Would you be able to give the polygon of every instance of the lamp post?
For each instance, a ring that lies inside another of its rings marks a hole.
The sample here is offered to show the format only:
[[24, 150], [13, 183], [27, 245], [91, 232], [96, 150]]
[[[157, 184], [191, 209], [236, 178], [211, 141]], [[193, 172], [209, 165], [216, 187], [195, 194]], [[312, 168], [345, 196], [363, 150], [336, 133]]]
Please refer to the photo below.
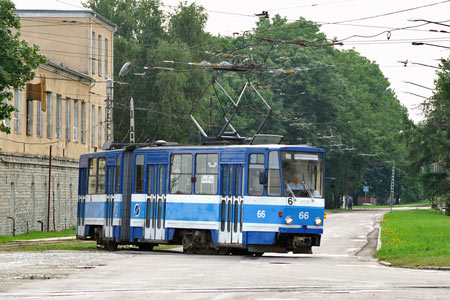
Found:
[[428, 99], [430, 98], [428, 97], [427, 97], [420, 95], [410, 92], [406, 91], [401, 91], [404, 93], [410, 94], [421, 98]]
[[439, 22], [426, 20], [418, 18], [411, 18], [413, 19], [408, 19], [408, 21], [415, 22], [422, 22], [435, 24], [443, 26], [450, 27], [450, 25], [444, 24]]
[[434, 66], [421, 63], [417, 62], [410, 61], [406, 60], [405, 62], [400, 62], [403, 63], [404, 63], [405, 67], [408, 63], [412, 64], [428, 67], [437, 69], [441, 69], [438, 67]]
[[[135, 141], [135, 134], [134, 127], [135, 129], [134, 122], [134, 101], [132, 97], [130, 97], [130, 143], [134, 143]], [[131, 69], [131, 62], [126, 62], [122, 67], [119, 73], [119, 77], [123, 77], [127, 74], [128, 74]]]
[[434, 91], [436, 89], [431, 88], [415, 83], [408, 81], [403, 81], [401, 82], [413, 85], [423, 88]]
[[427, 43], [423, 42], [420, 42], [416, 41], [417, 42], [412, 42], [412, 45], [418, 46], [423, 45], [425, 45], [437, 47], [448, 49], [450, 49], [450, 47], [434, 44]]

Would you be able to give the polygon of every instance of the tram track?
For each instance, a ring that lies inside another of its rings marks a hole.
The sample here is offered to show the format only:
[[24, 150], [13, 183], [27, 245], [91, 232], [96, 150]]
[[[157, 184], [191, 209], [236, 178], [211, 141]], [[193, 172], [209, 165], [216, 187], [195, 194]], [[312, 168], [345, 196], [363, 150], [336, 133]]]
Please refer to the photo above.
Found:
[[274, 287], [257, 286], [251, 287], [223, 287], [201, 288], [172, 288], [168, 287], [163, 289], [155, 288], [140, 288], [132, 289], [128, 288], [118, 289], [111, 288], [98, 290], [89, 289], [83, 290], [44, 292], [39, 293], [33, 292], [20, 292], [11, 294], [9, 293], [3, 294], [9, 298], [22, 298], [44, 299], [58, 297], [79, 297], [83, 296], [96, 297], [111, 295], [115, 295], [126, 294], [131, 296], [135, 294], [140, 295], [157, 295], [180, 294], [210, 294], [214, 295], [221, 294], [251, 294], [286, 293], [290, 294], [305, 293], [334, 294], [365, 293], [370, 293], [374, 292], [379, 293], [400, 292], [406, 290], [414, 290], [418, 293], [425, 290], [442, 290], [445, 292], [450, 292], [450, 285], [394, 285], [388, 286], [384, 285], [356, 286], [339, 286], [296, 286]]

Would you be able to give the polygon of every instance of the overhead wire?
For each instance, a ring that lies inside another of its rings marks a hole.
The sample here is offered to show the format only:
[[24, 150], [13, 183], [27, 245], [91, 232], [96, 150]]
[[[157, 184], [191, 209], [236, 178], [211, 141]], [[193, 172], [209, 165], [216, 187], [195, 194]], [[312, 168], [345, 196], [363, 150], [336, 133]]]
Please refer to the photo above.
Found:
[[435, 6], [441, 4], [450, 2], [450, 0], [446, 0], [429, 4], [414, 7], [401, 10], [394, 11], [386, 13], [370, 16], [359, 18], [352, 19], [334, 22], [326, 22], [329, 24], [336, 24], [350, 22], [365, 20], [387, 16], [405, 12], [419, 9], [427, 7]]

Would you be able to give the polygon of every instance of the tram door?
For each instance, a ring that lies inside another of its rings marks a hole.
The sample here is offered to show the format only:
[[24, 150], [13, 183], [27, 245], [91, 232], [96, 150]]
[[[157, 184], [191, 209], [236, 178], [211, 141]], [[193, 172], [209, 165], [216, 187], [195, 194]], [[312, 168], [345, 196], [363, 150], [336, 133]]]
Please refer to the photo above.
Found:
[[165, 226], [167, 183], [166, 185], [167, 171], [167, 164], [152, 164], [146, 166], [147, 185], [146, 208], [146, 213], [144, 237], [145, 239], [158, 240], [165, 240]]
[[244, 166], [236, 164], [229, 164], [225, 165], [221, 165], [221, 193], [220, 216], [219, 243], [226, 244], [242, 244], [242, 239], [243, 206], [244, 204], [243, 195], [243, 176]]
[[116, 176], [115, 172], [116, 168], [115, 166], [108, 166], [107, 171], [107, 175], [106, 198], [105, 221], [105, 238], [113, 238], [113, 226], [114, 210], [115, 180]]
[[82, 236], [86, 235], [85, 234], [85, 225], [84, 227], [85, 219], [85, 208], [87, 189], [87, 174], [88, 169], [87, 168], [83, 168], [79, 170], [79, 191], [78, 195], [77, 212], [77, 235]]

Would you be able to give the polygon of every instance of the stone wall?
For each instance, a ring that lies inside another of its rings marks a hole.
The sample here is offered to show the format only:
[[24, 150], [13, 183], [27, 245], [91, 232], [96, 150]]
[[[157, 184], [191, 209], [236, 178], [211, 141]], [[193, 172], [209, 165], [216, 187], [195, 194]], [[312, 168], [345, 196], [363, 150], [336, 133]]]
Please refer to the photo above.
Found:
[[29, 230], [41, 230], [41, 221], [45, 232], [47, 230], [48, 218], [48, 211], [50, 211], [50, 231], [66, 229], [76, 224], [76, 216], [78, 185], [78, 160], [52, 158], [50, 198], [50, 210], [48, 210], [49, 191], [48, 187], [49, 177], [49, 156], [42, 156], [4, 153], [0, 153], [0, 235], [13, 235], [13, 219], [15, 223], [15, 234], [25, 233]]

